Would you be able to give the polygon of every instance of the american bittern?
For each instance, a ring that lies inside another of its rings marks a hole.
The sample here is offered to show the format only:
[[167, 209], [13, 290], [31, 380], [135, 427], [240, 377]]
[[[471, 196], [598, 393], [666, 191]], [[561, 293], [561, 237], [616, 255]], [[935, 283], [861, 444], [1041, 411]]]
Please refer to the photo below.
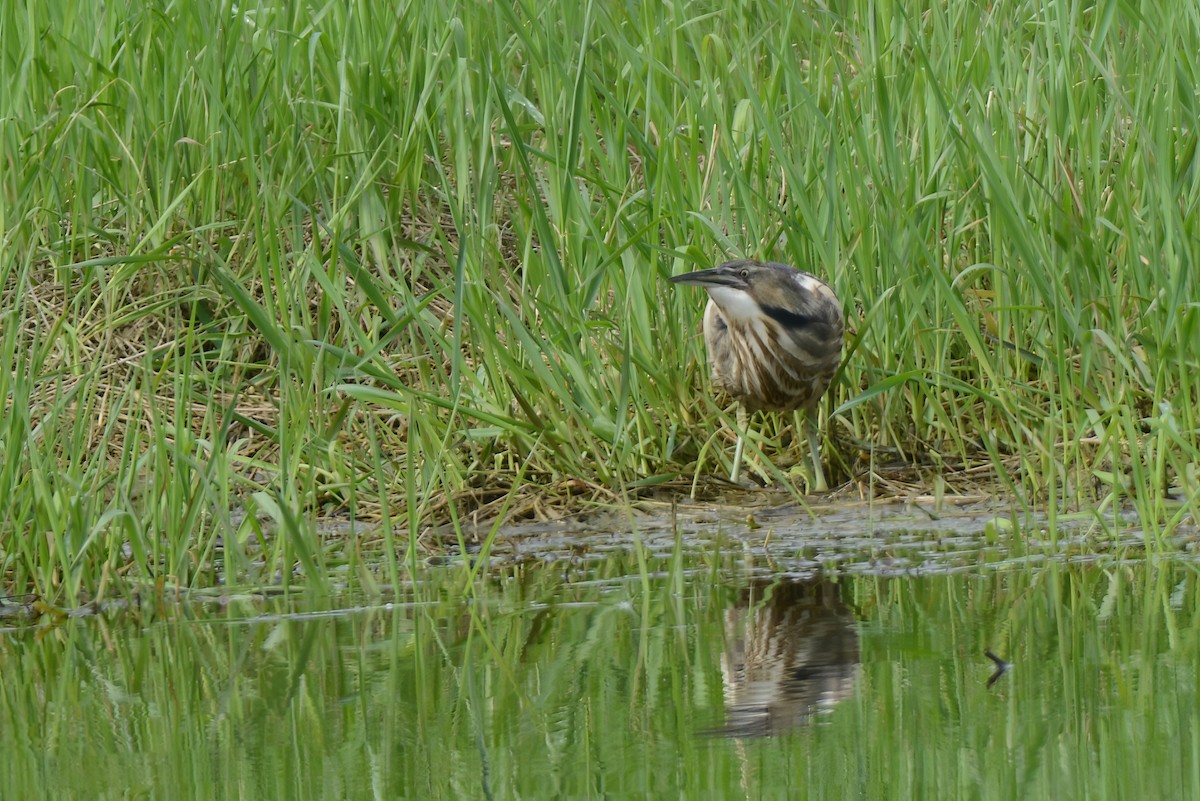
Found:
[[703, 286], [710, 296], [704, 315], [703, 326], [713, 384], [738, 402], [738, 439], [730, 481], [738, 481], [749, 411], [804, 411], [812, 467], [812, 488], [820, 492], [828, 489], [821, 464], [817, 434], [816, 407], [840, 363], [844, 326], [841, 305], [831, 288], [817, 277], [784, 264], [746, 261], [732, 261], [711, 269], [671, 277], [673, 283]]

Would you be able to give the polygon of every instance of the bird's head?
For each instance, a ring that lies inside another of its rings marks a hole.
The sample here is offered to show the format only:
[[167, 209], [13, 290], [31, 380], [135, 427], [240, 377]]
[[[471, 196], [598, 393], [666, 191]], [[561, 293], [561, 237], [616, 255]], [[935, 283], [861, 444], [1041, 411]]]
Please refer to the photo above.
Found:
[[794, 332], [804, 331], [819, 340], [836, 341], [840, 351], [842, 331], [842, 308], [833, 291], [827, 284], [811, 274], [783, 264], [752, 261], [732, 261], [711, 269], [671, 277], [672, 283], [703, 286], [728, 323], [749, 325], [762, 324], [769, 318], [785, 331]]

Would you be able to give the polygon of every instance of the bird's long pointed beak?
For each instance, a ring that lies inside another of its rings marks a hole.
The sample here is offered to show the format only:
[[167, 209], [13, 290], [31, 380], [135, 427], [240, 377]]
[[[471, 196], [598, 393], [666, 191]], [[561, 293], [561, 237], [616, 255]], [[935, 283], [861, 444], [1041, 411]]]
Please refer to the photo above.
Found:
[[724, 266], [713, 268], [670, 277], [671, 282], [677, 284], [705, 286], [719, 286], [741, 288], [745, 288], [746, 283], [736, 271]]

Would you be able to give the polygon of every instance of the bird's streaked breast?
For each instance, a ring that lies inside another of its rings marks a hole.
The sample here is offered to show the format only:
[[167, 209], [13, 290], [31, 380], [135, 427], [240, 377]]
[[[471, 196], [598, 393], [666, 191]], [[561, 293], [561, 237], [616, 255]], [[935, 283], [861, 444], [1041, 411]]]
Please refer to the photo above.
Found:
[[806, 315], [802, 312], [770, 313], [762, 309], [745, 293], [741, 293], [747, 302], [754, 305], [756, 312], [735, 317], [714, 297], [706, 308], [704, 330], [715, 384], [752, 410], [784, 411], [814, 407], [827, 388], [840, 360], [843, 333], [839, 306], [835, 315], [826, 310], [823, 315]]

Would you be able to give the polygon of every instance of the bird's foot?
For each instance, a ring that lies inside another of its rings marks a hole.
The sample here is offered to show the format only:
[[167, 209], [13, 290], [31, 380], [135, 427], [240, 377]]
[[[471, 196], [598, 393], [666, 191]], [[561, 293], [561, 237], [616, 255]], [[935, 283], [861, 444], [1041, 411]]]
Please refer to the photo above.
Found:
[[810, 464], [803, 462], [792, 466], [787, 472], [787, 477], [792, 480], [798, 479], [804, 482], [805, 494], [824, 493], [829, 492], [829, 487], [819, 464], [814, 469]]

